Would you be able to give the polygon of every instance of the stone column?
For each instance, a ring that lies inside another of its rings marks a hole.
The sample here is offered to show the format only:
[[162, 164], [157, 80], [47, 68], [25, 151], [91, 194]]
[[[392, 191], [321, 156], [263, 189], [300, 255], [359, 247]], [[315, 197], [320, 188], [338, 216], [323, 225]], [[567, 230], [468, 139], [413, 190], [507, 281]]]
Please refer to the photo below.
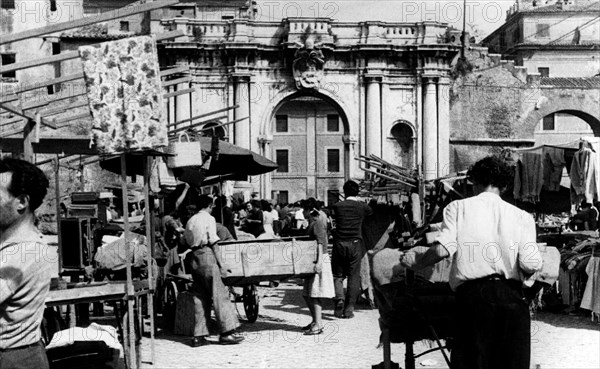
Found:
[[449, 112], [450, 108], [449, 103], [449, 82], [448, 78], [440, 78], [437, 89], [437, 97], [438, 105], [437, 103], [438, 115], [438, 177], [444, 176], [450, 173], [450, 146], [449, 142], [450, 138], [450, 121]]
[[[238, 75], [234, 77], [234, 92], [235, 104], [239, 105], [235, 110], [235, 120], [250, 116], [250, 91], [249, 86], [250, 80], [250, 76], [246, 75]], [[242, 121], [235, 123], [234, 131], [235, 133], [234, 138], [235, 136], [234, 144], [247, 149], [251, 149], [251, 141], [250, 118]]]
[[[179, 95], [175, 97], [176, 101], [175, 100], [176, 109], [175, 118], [177, 122], [182, 120], [191, 118], [190, 111], [191, 103], [190, 92], [185, 94]], [[178, 85], [177, 92], [189, 88], [189, 83], [184, 83]], [[183, 126], [191, 124], [190, 122], [186, 122]]]
[[437, 106], [437, 95], [436, 80], [433, 78], [424, 78], [423, 95], [423, 145], [423, 150], [422, 154], [423, 162], [423, 174], [425, 180], [437, 178], [438, 143]]
[[[272, 184], [272, 175], [273, 171], [260, 176], [260, 182], [261, 180], [260, 189], [260, 197], [264, 199], [271, 198]], [[273, 136], [269, 135], [263, 135], [258, 138], [259, 144], [261, 148], [261, 155], [269, 159], [272, 157], [271, 152], [271, 144], [273, 140]]]
[[358, 141], [355, 136], [345, 135], [343, 136], [344, 148], [344, 171], [345, 175], [344, 181], [346, 181], [353, 177], [354, 171], [352, 168], [352, 164], [353, 164], [356, 151], [356, 145]]
[[367, 155], [372, 154], [381, 157], [382, 153], [381, 129], [382, 125], [381, 118], [381, 76], [370, 76], [365, 76], [367, 86], [366, 89], [366, 151]]

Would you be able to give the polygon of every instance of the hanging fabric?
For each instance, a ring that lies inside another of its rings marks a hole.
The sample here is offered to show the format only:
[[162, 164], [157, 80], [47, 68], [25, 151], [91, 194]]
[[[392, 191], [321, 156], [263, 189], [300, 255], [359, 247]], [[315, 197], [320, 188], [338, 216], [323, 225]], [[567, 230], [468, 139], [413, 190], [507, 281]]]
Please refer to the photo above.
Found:
[[543, 188], [549, 191], [559, 191], [562, 179], [563, 169], [566, 163], [565, 158], [565, 149], [546, 146], [543, 149]]
[[524, 152], [520, 160], [518, 160], [515, 172], [514, 187], [513, 196], [517, 200], [534, 203], [538, 203], [543, 183], [544, 171], [543, 162], [541, 153], [535, 152]]
[[598, 197], [598, 185], [597, 181], [598, 163], [597, 153], [592, 150], [588, 142], [582, 141], [581, 147], [574, 155], [570, 170], [571, 186], [571, 193], [572, 203], [579, 204], [584, 200], [589, 203], [593, 203], [594, 199]]

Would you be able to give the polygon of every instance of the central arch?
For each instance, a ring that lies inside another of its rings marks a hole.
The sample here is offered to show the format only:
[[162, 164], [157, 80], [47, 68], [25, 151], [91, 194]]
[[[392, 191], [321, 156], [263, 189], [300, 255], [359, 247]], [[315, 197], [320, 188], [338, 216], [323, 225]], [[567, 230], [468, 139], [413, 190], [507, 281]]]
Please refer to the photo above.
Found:
[[310, 90], [304, 91], [285, 91], [284, 95], [268, 108], [261, 130], [264, 144], [263, 151], [266, 156], [281, 164], [280, 169], [268, 175], [265, 179], [264, 193], [281, 202], [293, 202], [310, 197], [314, 197], [328, 204], [336, 200], [345, 180], [350, 177], [350, 161], [352, 157], [353, 142], [349, 137], [352, 130], [348, 116], [335, 96]]

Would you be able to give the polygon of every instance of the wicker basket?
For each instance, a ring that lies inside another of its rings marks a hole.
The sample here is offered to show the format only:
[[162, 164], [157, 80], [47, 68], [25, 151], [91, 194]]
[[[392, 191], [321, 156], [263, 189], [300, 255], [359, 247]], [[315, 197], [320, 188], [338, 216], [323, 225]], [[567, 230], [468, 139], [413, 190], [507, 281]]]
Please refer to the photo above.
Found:
[[[170, 168], [178, 168], [196, 166], [202, 166], [202, 154], [200, 141], [191, 141], [187, 133], [183, 132], [179, 134], [178, 141], [172, 142], [169, 143], [168, 152], [175, 155], [168, 158], [167, 166]], [[187, 141], [181, 141], [184, 136]]]

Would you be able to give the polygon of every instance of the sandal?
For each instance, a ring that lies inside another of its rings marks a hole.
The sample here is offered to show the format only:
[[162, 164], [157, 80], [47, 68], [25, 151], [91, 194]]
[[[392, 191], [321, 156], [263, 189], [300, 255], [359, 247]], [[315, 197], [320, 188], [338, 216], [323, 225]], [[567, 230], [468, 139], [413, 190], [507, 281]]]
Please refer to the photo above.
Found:
[[312, 329], [308, 330], [305, 332], [304, 331], [304, 335], [310, 336], [313, 335], [319, 335], [323, 333], [323, 328], [319, 328], [321, 329], [315, 329], [317, 330]]
[[305, 331], [310, 330], [314, 327], [314, 322], [311, 322], [310, 324], [301, 328], [301, 330]]

